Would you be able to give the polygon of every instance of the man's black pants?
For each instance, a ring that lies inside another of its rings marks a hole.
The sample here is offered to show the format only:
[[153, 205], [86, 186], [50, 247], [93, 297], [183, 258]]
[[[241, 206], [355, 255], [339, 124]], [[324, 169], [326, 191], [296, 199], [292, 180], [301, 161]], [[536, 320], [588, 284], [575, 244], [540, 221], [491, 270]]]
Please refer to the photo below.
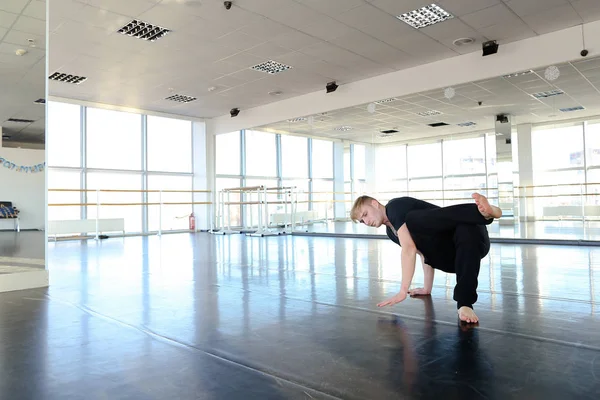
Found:
[[[407, 214], [405, 222], [419, 250], [423, 252], [426, 259], [435, 260], [432, 267], [457, 274], [457, 283], [454, 290], [454, 299], [457, 303], [458, 308], [465, 306], [472, 308], [477, 299], [478, 276], [480, 268], [480, 261], [489, 253], [490, 243], [486, 226], [492, 223], [494, 219], [485, 219], [479, 211], [476, 204], [461, 204], [446, 207], [412, 211]], [[431, 248], [425, 250], [431, 254], [425, 254], [424, 250], [419, 249], [419, 239], [415, 240], [415, 236], [421, 240], [438, 243], [435, 249]]]

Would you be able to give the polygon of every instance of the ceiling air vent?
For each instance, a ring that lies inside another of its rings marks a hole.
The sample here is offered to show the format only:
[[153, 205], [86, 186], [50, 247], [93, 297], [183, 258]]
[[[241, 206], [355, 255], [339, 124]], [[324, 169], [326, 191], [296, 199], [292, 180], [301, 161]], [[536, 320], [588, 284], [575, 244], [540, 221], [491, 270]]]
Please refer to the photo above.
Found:
[[434, 110], [430, 110], [426, 111], [417, 113], [417, 115], [423, 116], [424, 117], [438, 115], [442, 114], [441, 112]]
[[573, 107], [564, 108], [558, 109], [562, 112], [569, 112], [580, 111], [586, 109], [582, 106], [577, 106]]
[[183, 103], [188, 103], [197, 100], [197, 98], [189, 96], [176, 94], [168, 97], [165, 99], [168, 100]]
[[334, 128], [334, 130], [339, 131], [348, 131], [352, 130], [352, 127], [350, 126], [341, 126]]
[[379, 132], [382, 134], [391, 135], [398, 132], [398, 131], [394, 129], [391, 129], [387, 130], [383, 130]]
[[136, 20], [134, 19], [126, 25], [117, 31], [121, 34], [147, 41], [154, 42], [168, 34], [170, 30], [165, 28], [142, 21]]
[[74, 75], [56, 72], [51, 75], [50, 75], [49, 79], [61, 82], [73, 84], [79, 84], [87, 80], [87, 77], [78, 76]]
[[265, 62], [251, 67], [251, 69], [261, 72], [264, 72], [270, 74], [276, 74], [284, 71], [288, 69], [293, 68], [291, 66], [270, 60]]
[[290, 123], [293, 123], [306, 121], [309, 119], [306, 117], [297, 117], [299, 118], [288, 119], [289, 124]]
[[439, 122], [437, 123], [427, 124], [431, 127], [435, 127], [448, 126], [448, 124], [443, 122]]
[[35, 122], [34, 120], [22, 119], [14, 118], [10, 118], [6, 121], [8, 122], [21, 123], [27, 123], [29, 124]]
[[562, 90], [558, 89], [554, 89], [554, 90], [542, 92], [540, 92], [532, 94], [532, 96], [538, 99], [542, 98], [546, 98], [558, 95], [561, 95], [565, 93]]
[[45, 104], [46, 102], [46, 100], [42, 98], [39, 99], [34, 101], [34, 103], [39, 104]]
[[458, 123], [457, 126], [464, 127], [475, 126], [476, 124], [475, 122], [469, 121], [468, 122]]
[[399, 100], [396, 98], [389, 98], [387, 99], [382, 100], [378, 101], [375, 101], [375, 104], [383, 104]]

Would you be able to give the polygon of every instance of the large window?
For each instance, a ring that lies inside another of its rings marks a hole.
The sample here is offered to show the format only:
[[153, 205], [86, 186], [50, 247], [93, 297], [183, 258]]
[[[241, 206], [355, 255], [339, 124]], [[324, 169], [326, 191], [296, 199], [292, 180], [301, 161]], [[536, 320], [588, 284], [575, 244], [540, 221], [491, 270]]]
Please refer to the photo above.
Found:
[[569, 126], [549, 127], [532, 130], [531, 139], [533, 176], [535, 203], [535, 213], [536, 217], [548, 216], [581, 214], [579, 211], [575, 212], [570, 209], [564, 208], [564, 206], [581, 206], [585, 191], [584, 185], [585, 181], [584, 165], [585, 161], [583, 141], [583, 124], [577, 124]]
[[81, 107], [77, 105], [53, 102], [48, 102], [48, 165], [59, 167], [81, 167]]
[[[148, 231], [159, 231], [159, 220], [161, 230], [181, 230], [188, 229], [188, 218], [193, 210], [191, 204], [171, 204], [174, 203], [192, 203], [192, 195], [190, 191], [192, 190], [192, 176], [149, 175], [148, 178], [148, 188], [151, 192], [148, 193], [148, 203], [163, 203], [162, 212], [159, 212], [161, 206], [157, 205], [150, 205], [148, 208]], [[177, 190], [187, 191], [189, 192], [177, 192]], [[157, 193], [156, 190], [161, 191]]]
[[216, 135], [216, 175], [240, 175], [241, 173], [240, 161], [241, 157], [241, 152], [240, 148], [241, 144], [240, 139], [241, 141], [240, 131], [223, 134]]
[[408, 186], [410, 195], [421, 199], [426, 200], [438, 205], [443, 205], [442, 176], [442, 171], [441, 142], [411, 146], [407, 146], [408, 170], [409, 183]]
[[333, 142], [329, 141], [313, 139], [312, 142], [312, 174], [313, 178], [326, 178], [333, 179]]
[[[72, 220], [81, 218], [81, 192], [77, 191], [48, 191], [48, 204], [61, 204], [63, 205], [52, 206], [48, 208], [48, 220]], [[81, 171], [65, 170], [50, 168], [48, 170], [48, 187], [54, 189], [80, 189], [81, 183]], [[79, 204], [75, 206], [68, 206], [65, 204]]]
[[486, 182], [486, 170], [485, 137], [482, 136], [474, 138], [443, 141], [444, 179], [444, 205], [463, 203], [467, 201], [471, 201], [471, 194], [476, 191], [485, 194]]
[[231, 192], [220, 194], [221, 190], [226, 189], [240, 187], [240, 179], [236, 178], [216, 178], [216, 190], [215, 215], [218, 219], [217, 224], [219, 226], [229, 226], [233, 227], [241, 225], [241, 207], [239, 203], [241, 198], [239, 192]]
[[257, 131], [246, 131], [245, 141], [246, 171], [246, 175], [252, 176], [277, 177], [277, 156], [275, 136], [274, 134]]
[[307, 138], [283, 135], [281, 137], [281, 151], [282, 177], [287, 178], [304, 178], [308, 177], [308, 143]]
[[88, 172], [87, 177], [88, 188], [94, 190], [98, 189], [103, 190], [127, 190], [126, 192], [110, 191], [97, 193], [92, 191], [88, 193], [88, 203], [97, 203], [98, 199], [101, 205], [98, 207], [94, 206], [88, 207], [88, 218], [95, 219], [97, 215], [101, 219], [110, 218], [123, 218], [125, 223], [125, 232], [136, 233], [142, 232], [142, 195], [141, 191], [142, 187], [142, 175], [138, 173], [108, 172]]
[[142, 148], [142, 116], [137, 114], [94, 108], [87, 108], [87, 168], [130, 170], [142, 170], [141, 160]]
[[[193, 209], [192, 204], [167, 204], [172, 203], [191, 203], [193, 174], [192, 155], [192, 122], [183, 120], [152, 116], [53, 102], [49, 102], [48, 109], [49, 134], [48, 147], [48, 189], [72, 189], [76, 191], [48, 190], [49, 220], [74, 219], [124, 219], [126, 233], [142, 233], [145, 228], [150, 231], [158, 231], [160, 218], [162, 230], [188, 229], [188, 217]], [[145, 202], [160, 203], [160, 196], [153, 190], [163, 190], [162, 200], [164, 204], [160, 217], [158, 204], [150, 206]], [[81, 153], [82, 142], [86, 144], [84, 158]], [[58, 204], [77, 204], [71, 207]], [[188, 192], [171, 192], [174, 190], [183, 190]], [[147, 185], [149, 192], [142, 190]], [[81, 116], [85, 116], [84, 125]], [[143, 159], [148, 162], [144, 166]]]
[[147, 149], [148, 171], [156, 171], [192, 173], [192, 123], [188, 121], [166, 118], [151, 116], [147, 116]]

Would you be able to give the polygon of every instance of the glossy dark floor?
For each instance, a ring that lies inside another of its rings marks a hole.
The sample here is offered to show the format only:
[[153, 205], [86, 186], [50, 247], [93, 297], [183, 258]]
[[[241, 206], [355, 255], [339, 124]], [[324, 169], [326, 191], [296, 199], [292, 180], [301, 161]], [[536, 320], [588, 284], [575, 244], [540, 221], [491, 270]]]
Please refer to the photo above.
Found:
[[[599, 248], [494, 245], [480, 272], [480, 299], [475, 308], [482, 321], [478, 327], [467, 329], [458, 323], [452, 295], [454, 276], [437, 273], [431, 298], [409, 299], [393, 308], [377, 309], [377, 302], [398, 291], [400, 278], [399, 248], [388, 241], [285, 236], [275, 237], [215, 236], [204, 234], [50, 243], [51, 288], [0, 294], [0, 398], [30, 399], [238, 399], [284, 399], [307, 398], [380, 399], [412, 398], [459, 399], [600, 399], [600, 315], [597, 300], [600, 296]], [[423, 282], [420, 268], [414, 282]]]

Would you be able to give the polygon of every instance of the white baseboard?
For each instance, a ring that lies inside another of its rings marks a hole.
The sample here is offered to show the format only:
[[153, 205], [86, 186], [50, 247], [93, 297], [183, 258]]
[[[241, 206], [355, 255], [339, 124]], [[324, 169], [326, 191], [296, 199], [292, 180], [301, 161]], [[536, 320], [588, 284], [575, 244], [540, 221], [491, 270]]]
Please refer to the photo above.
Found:
[[25, 272], [20, 272], [0, 274], [0, 292], [6, 292], [29, 289], [35, 288], [48, 287], [49, 285], [49, 271], [41, 268], [38, 270], [32, 270]]

